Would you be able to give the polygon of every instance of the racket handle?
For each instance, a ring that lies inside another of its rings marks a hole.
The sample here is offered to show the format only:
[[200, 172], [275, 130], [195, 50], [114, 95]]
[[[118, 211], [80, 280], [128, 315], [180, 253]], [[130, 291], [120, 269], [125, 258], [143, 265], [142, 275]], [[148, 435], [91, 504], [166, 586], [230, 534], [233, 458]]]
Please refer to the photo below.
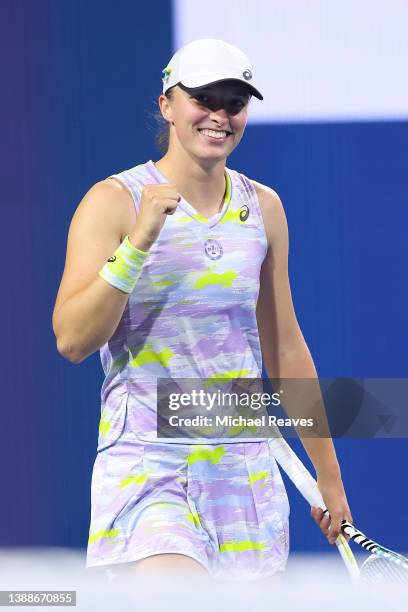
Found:
[[[269, 440], [271, 452], [276, 460], [292, 481], [299, 491], [310, 505], [322, 508], [324, 512], [328, 512], [319, 489], [317, 483], [286, 441], [282, 438], [277, 437]], [[357, 563], [345, 537], [340, 533], [335, 542], [339, 552], [343, 560], [352, 581], [357, 583], [360, 573]]]

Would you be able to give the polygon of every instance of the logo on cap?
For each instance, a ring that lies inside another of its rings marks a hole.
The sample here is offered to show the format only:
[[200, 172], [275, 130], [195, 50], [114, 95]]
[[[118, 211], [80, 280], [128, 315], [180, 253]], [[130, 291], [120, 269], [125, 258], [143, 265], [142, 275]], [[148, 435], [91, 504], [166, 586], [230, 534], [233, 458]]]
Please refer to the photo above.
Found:
[[251, 70], [247, 69], [243, 71], [243, 77], [247, 80], [253, 79], [252, 78], [252, 74]]
[[171, 68], [167, 67], [163, 70], [162, 71], [162, 81], [167, 83], [170, 77], [172, 70]]

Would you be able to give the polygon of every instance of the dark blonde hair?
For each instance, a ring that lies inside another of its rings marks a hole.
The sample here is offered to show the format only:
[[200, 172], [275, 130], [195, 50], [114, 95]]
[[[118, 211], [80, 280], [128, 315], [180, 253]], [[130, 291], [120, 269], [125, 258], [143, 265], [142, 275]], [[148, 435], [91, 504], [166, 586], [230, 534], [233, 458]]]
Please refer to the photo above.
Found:
[[[170, 130], [170, 123], [163, 118], [160, 108], [158, 108], [149, 114], [155, 125], [154, 125], [152, 129], [154, 132], [154, 143], [157, 149], [163, 154], [167, 152], [169, 144]], [[174, 94], [174, 86], [169, 89], [164, 95], [166, 96], [168, 100], [173, 100]], [[156, 106], [157, 102], [154, 98], [154, 105]]]

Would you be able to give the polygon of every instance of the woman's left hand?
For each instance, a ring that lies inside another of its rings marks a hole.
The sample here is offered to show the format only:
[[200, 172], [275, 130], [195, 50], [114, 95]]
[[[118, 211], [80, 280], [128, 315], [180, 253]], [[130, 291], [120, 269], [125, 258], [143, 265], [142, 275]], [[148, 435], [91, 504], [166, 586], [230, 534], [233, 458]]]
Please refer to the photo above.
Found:
[[311, 515], [320, 527], [322, 532], [331, 544], [335, 544], [336, 539], [341, 532], [341, 524], [344, 519], [353, 524], [352, 517], [340, 475], [324, 474], [318, 474], [317, 483], [327, 509], [329, 513], [324, 513], [323, 509], [315, 506], [311, 507]]

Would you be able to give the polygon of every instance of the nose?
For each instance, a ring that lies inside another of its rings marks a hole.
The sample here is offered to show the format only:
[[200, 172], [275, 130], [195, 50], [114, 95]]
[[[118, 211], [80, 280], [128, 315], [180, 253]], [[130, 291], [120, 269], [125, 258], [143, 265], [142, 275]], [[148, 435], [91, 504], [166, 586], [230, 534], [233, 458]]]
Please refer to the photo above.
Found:
[[214, 110], [211, 110], [209, 117], [210, 119], [215, 121], [222, 125], [226, 122], [228, 122], [228, 117], [229, 119], [228, 113], [225, 108], [222, 107]]

